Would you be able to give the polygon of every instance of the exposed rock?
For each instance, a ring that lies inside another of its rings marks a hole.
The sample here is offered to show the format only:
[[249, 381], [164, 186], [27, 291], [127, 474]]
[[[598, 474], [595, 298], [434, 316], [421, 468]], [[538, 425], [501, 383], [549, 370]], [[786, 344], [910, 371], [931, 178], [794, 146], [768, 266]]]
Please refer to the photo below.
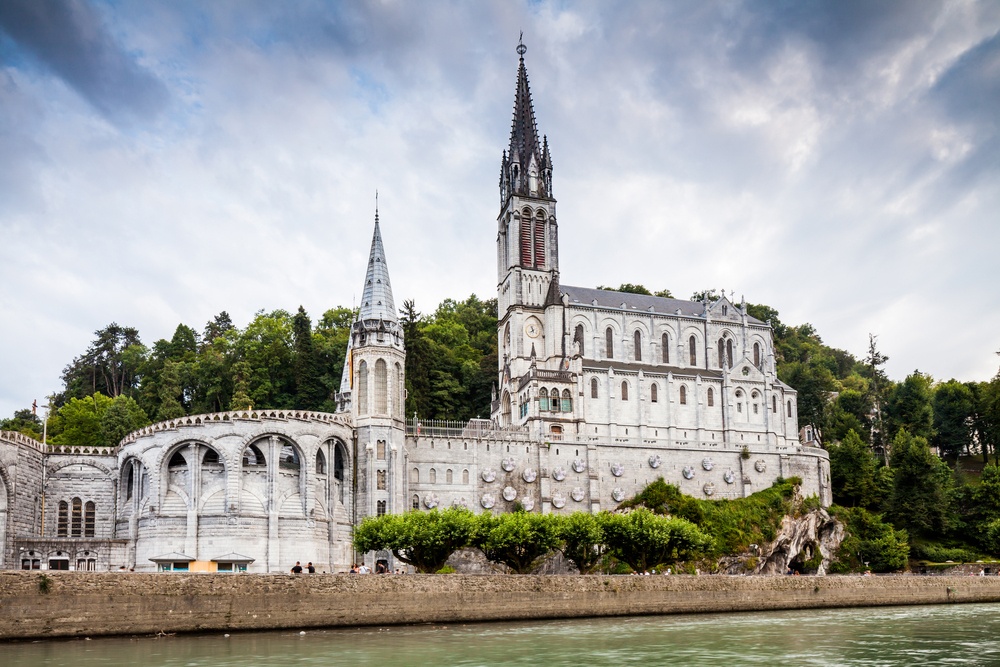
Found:
[[[798, 569], [805, 565], [807, 571], [811, 572], [813, 563], [816, 575], [825, 575], [830, 564], [844, 538], [845, 530], [844, 525], [830, 516], [824, 509], [817, 509], [797, 518], [790, 516], [784, 516], [777, 538], [768, 545], [762, 545], [758, 563], [753, 574], [784, 574], [792, 564]], [[816, 549], [820, 553], [817, 559]]]

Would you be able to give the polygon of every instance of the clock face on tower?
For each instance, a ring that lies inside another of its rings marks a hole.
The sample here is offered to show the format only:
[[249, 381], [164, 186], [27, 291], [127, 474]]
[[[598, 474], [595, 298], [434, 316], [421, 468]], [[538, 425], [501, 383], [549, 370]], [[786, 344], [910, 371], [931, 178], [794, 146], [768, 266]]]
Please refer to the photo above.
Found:
[[529, 320], [525, 325], [524, 329], [527, 336], [534, 338], [538, 337], [541, 333], [541, 325], [537, 321], [533, 320]]

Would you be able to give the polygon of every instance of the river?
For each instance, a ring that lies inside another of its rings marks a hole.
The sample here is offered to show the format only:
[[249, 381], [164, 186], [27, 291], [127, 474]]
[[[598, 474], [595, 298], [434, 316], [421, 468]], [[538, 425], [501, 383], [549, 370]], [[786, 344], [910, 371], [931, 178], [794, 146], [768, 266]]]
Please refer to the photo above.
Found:
[[404, 667], [483, 666], [561, 666], [684, 665], [824, 665], [1000, 665], [1000, 604], [930, 606], [611, 618], [556, 621], [421, 626], [244, 633], [186, 636], [55, 640], [15, 643], [0, 647], [4, 667], [68, 666], [191, 667], [231, 667], [396, 665]]

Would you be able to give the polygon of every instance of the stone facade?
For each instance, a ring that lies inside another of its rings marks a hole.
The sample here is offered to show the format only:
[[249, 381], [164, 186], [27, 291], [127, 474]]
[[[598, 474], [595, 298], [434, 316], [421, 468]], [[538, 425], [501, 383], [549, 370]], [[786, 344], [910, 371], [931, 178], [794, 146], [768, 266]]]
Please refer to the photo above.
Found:
[[[831, 503], [828, 455], [809, 438], [800, 443], [795, 391], [777, 379], [772, 330], [731, 297], [699, 302], [567, 286], [560, 282], [556, 208], [548, 139], [539, 140], [522, 48], [510, 144], [502, 156], [497, 241], [499, 385], [490, 419], [455, 424], [405, 420], [405, 337], [396, 312], [377, 211], [361, 306], [351, 332], [336, 414], [281, 410], [259, 410], [192, 416], [151, 426], [130, 435], [113, 451], [58, 451], [14, 433], [0, 434], [0, 568], [151, 569], [193, 561], [208, 569], [240, 558], [250, 572], [286, 571], [297, 561], [314, 563], [323, 571], [342, 571], [360, 557], [351, 550], [351, 529], [366, 516], [461, 505], [478, 512], [514, 509], [560, 513], [612, 509], [660, 476], [696, 498], [739, 498], [769, 486], [779, 477], [801, 477], [803, 494]], [[369, 565], [380, 559], [395, 568], [391, 554], [365, 554]]]

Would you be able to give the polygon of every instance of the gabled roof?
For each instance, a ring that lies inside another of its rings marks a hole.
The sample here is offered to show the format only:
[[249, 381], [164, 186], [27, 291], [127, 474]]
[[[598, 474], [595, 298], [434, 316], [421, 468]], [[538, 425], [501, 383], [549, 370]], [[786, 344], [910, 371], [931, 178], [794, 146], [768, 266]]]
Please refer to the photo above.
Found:
[[358, 320], [382, 320], [386, 322], [396, 322], [397, 318], [386, 261], [384, 248], [380, 231], [378, 213], [376, 209], [374, 232]]
[[[604, 308], [621, 309], [623, 304], [629, 310], [651, 312], [661, 314], [691, 317], [704, 317], [705, 305], [700, 302], [599, 289], [561, 285], [561, 291], [568, 296], [570, 304], [593, 305]], [[748, 314], [747, 321], [754, 324], [766, 324]]]
[[251, 557], [232, 552], [228, 554], [211, 559], [212, 562], [235, 563], [251, 563], [255, 561], [255, 559]]
[[197, 559], [178, 552], [171, 552], [163, 555], [149, 558], [148, 560], [158, 563], [163, 562], [192, 562]]

